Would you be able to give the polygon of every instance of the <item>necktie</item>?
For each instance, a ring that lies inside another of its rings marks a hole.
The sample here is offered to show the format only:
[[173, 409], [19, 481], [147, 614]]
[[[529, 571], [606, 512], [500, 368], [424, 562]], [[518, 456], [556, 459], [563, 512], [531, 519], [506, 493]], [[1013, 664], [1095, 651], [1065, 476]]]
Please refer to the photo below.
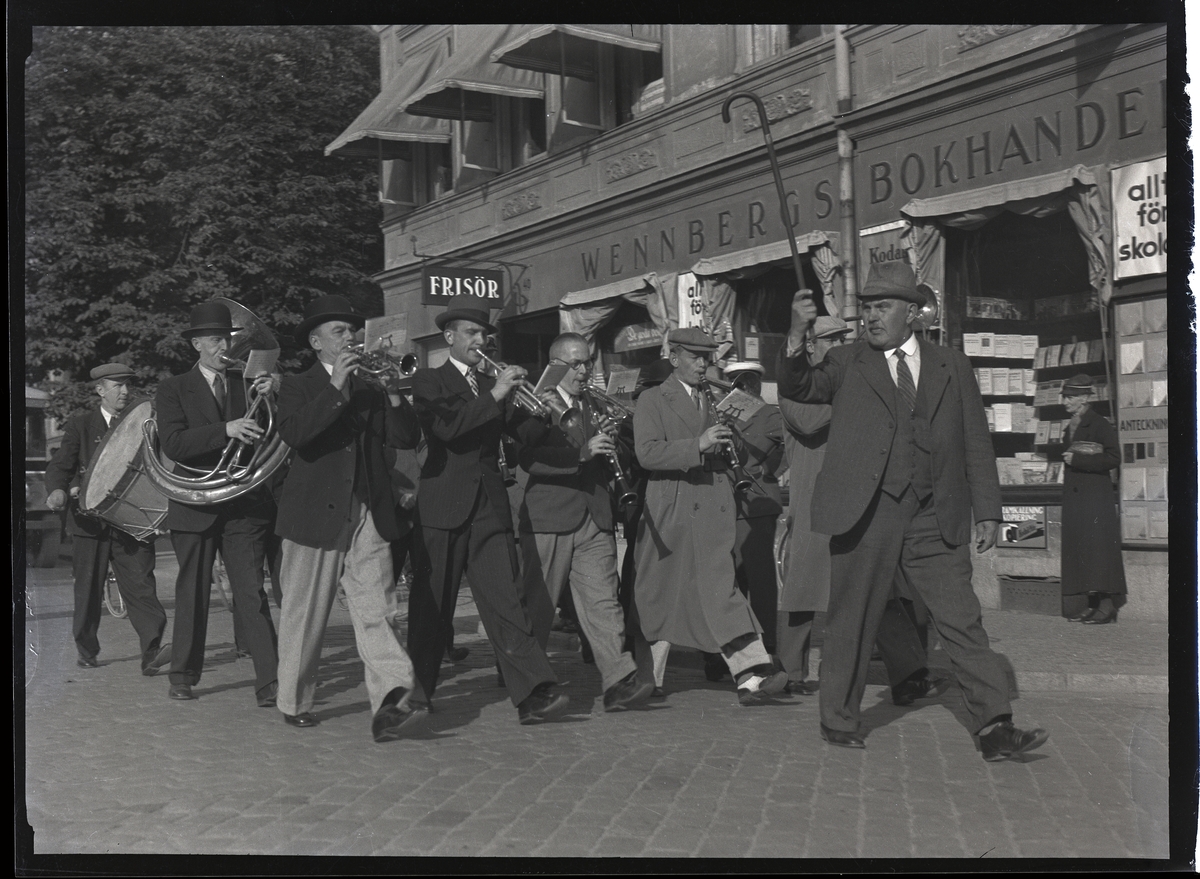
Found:
[[905, 358], [905, 352], [898, 348], [896, 352], [897, 368], [897, 384], [901, 396], [910, 411], [914, 409], [915, 405], [916, 390], [912, 375]]
[[226, 397], [226, 389], [224, 377], [221, 373], [216, 373], [214, 378], [212, 387], [218, 410], [224, 414]]
[[478, 397], [479, 395], [479, 388], [475, 370], [469, 368], [466, 374], [466, 379], [471, 389], [473, 396]]

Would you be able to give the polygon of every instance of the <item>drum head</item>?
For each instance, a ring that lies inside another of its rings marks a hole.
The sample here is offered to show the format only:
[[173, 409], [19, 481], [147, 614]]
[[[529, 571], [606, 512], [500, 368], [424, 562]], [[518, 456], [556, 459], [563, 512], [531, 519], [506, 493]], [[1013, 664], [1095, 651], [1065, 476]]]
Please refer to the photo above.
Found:
[[85, 511], [93, 511], [112, 493], [140, 452], [143, 441], [142, 425], [154, 415], [153, 402], [147, 399], [134, 402], [127, 406], [110, 428], [93, 457], [81, 487], [79, 498], [80, 508]]

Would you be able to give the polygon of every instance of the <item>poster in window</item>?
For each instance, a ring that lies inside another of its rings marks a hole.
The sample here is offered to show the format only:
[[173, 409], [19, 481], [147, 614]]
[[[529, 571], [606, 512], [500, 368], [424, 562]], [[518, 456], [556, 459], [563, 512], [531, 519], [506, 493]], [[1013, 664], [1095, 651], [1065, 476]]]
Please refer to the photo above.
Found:
[[1144, 355], [1144, 345], [1142, 341], [1122, 342], [1120, 348], [1120, 372], [1124, 374], [1143, 373]]
[[1002, 547], [1027, 548], [1046, 548], [1046, 523], [1045, 506], [1002, 506], [1002, 521], [1000, 526], [997, 544]]
[[1144, 333], [1166, 332], [1167, 317], [1166, 298], [1159, 297], [1142, 303], [1144, 310]]
[[1167, 247], [1167, 221], [1166, 156], [1153, 160], [1112, 169], [1112, 202], [1114, 277], [1118, 279], [1166, 273]]

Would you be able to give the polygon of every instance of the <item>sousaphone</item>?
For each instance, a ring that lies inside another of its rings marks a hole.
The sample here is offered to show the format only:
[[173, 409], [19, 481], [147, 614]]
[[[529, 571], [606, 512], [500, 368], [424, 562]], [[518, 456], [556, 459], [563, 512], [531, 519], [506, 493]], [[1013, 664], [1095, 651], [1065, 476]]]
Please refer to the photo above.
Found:
[[[145, 448], [146, 475], [165, 497], [185, 504], [205, 506], [221, 503], [249, 492], [266, 482], [288, 459], [291, 449], [280, 437], [275, 427], [275, 408], [269, 394], [258, 395], [251, 384], [247, 391], [248, 408], [245, 417], [255, 419], [264, 432], [261, 438], [251, 443], [232, 438], [227, 443], [217, 464], [207, 470], [176, 463], [174, 471], [161, 461], [156, 420], [150, 418], [142, 426]], [[227, 351], [221, 358], [232, 367], [240, 368], [246, 381], [252, 381], [260, 375], [249, 375], [250, 363], [263, 360], [273, 364], [272, 352], [277, 358], [279, 346], [270, 330], [248, 309], [231, 299], [217, 298], [212, 300], [228, 306], [234, 328]], [[267, 356], [253, 357], [257, 351]]]

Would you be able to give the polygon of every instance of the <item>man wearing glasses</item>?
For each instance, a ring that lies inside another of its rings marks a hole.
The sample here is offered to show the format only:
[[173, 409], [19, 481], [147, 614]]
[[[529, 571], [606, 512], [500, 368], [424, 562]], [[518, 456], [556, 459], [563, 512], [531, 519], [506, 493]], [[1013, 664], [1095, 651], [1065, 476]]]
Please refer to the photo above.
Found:
[[161, 643], [167, 616], [157, 597], [154, 573], [155, 555], [153, 542], [142, 542], [96, 518], [80, 515], [77, 502], [81, 481], [103, 437], [126, 406], [132, 369], [122, 363], [107, 363], [90, 371], [100, 405], [67, 421], [62, 444], [45, 469], [48, 508], [57, 511], [67, 506], [68, 527], [73, 537], [74, 601], [73, 634], [78, 654], [77, 665], [82, 668], [97, 668], [100, 648], [98, 637], [103, 589], [110, 563], [140, 643], [142, 673], [151, 677], [171, 660], [171, 645]]
[[549, 348], [552, 361], [567, 365], [568, 372], [548, 394], [558, 394], [566, 405], [580, 410], [579, 423], [568, 427], [554, 425], [534, 442], [522, 446], [518, 460], [529, 475], [519, 516], [523, 562], [523, 590], [534, 633], [543, 650], [547, 645], [555, 609], [564, 586], [569, 579], [582, 633], [590, 642], [602, 680], [604, 711], [617, 711], [643, 704], [655, 689], [649, 645], [635, 635], [638, 656], [644, 660], [642, 676], [632, 655], [624, 650], [625, 628], [618, 592], [613, 496], [609, 486], [613, 475], [608, 457], [617, 452], [613, 438], [601, 430], [604, 413], [596, 410], [584, 390], [593, 364], [586, 339], [574, 332], [558, 336]]

